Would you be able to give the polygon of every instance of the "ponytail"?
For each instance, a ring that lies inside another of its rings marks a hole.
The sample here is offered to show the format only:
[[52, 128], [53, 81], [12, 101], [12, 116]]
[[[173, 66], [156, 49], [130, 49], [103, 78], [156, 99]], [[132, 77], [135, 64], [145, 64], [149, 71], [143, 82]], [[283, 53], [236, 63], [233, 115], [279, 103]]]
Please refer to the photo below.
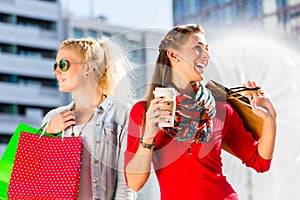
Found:
[[130, 78], [130, 74], [132, 70], [131, 64], [123, 49], [115, 42], [110, 38], [104, 38], [99, 41], [100, 46], [103, 48], [104, 57], [103, 62], [100, 66], [105, 68], [103, 73], [98, 82], [98, 86], [104, 94], [110, 95], [113, 99], [117, 99], [123, 101], [130, 102], [132, 93], [132, 86]]

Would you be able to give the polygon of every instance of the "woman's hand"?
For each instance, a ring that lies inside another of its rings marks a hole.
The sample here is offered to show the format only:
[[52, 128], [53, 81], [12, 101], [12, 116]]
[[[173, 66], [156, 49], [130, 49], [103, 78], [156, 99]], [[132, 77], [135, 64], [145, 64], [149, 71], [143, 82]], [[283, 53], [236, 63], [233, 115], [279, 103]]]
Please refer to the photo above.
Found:
[[[252, 109], [253, 112], [264, 120], [264, 123], [260, 139], [258, 145], [258, 151], [261, 156], [265, 159], [271, 159], [273, 156], [276, 137], [276, 120], [277, 114], [275, 109], [270, 99], [266, 97], [264, 93], [260, 91], [253, 93], [247, 95], [250, 101]], [[252, 87], [252, 88], [256, 87], [256, 83], [254, 82], [248, 81], [247, 86], [248, 87]]]
[[[260, 117], [265, 120], [275, 121], [276, 119], [277, 114], [275, 109], [270, 99], [261, 91], [256, 91], [258, 92], [251, 93], [247, 95], [246, 95], [250, 101], [253, 113], [254, 113]], [[255, 82], [248, 81], [247, 83], [247, 87], [252, 88], [258, 87], [257, 86]]]
[[74, 111], [70, 110], [66, 110], [64, 111], [63, 111], [54, 116], [50, 121], [46, 130], [44, 130], [48, 133], [56, 134], [64, 130], [68, 127], [74, 125], [75, 125], [75, 115]]
[[152, 99], [150, 103], [150, 105], [146, 113], [146, 122], [145, 129], [144, 138], [154, 138], [159, 129], [158, 124], [160, 122], [165, 122], [167, 115], [168, 117], [173, 114], [169, 111], [171, 106], [172, 106], [170, 103], [166, 102], [164, 102], [164, 97], [157, 97], [159, 98]]

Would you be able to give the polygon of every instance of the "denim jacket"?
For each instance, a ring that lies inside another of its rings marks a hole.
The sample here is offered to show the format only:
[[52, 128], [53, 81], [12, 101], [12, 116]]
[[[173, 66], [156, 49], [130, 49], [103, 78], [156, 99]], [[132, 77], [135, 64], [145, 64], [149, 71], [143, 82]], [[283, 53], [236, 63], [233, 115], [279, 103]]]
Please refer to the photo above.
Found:
[[[123, 166], [124, 166], [124, 152], [126, 148], [127, 135], [128, 131], [127, 127], [129, 114], [129, 106], [123, 103], [112, 100], [109, 96], [94, 110], [93, 127], [93, 140], [91, 155], [91, 170], [93, 198], [96, 200], [110, 200], [114, 199], [119, 200], [132, 200], [136, 199], [136, 193], [133, 191], [126, 185]], [[68, 105], [51, 110], [43, 119], [43, 124], [47, 123], [53, 117], [58, 113], [64, 110], [71, 109], [74, 104], [73, 102]]]

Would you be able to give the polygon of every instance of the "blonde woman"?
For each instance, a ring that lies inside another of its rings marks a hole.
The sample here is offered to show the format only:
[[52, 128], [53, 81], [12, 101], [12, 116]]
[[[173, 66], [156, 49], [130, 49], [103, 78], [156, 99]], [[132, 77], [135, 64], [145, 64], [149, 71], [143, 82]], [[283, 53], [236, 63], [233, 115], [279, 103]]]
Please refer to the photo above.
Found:
[[126, 86], [126, 92], [130, 86], [130, 82], [127, 74], [130, 69], [130, 65], [120, 46], [108, 38], [102, 39], [99, 41], [89, 38], [82, 39], [69, 39], [61, 43], [59, 47], [54, 66], [54, 75], [56, 76], [60, 92], [71, 92], [74, 100], [68, 105], [60, 107], [50, 111], [44, 118], [43, 124], [47, 123], [46, 132], [54, 134], [62, 132], [64, 136], [83, 136], [83, 149], [79, 193], [79, 199], [89, 200], [90, 199], [135, 199], [136, 194], [128, 188], [125, 182], [123, 170], [123, 153], [125, 142], [127, 138], [127, 125], [129, 104], [111, 97], [119, 93], [117, 89], [121, 85]]

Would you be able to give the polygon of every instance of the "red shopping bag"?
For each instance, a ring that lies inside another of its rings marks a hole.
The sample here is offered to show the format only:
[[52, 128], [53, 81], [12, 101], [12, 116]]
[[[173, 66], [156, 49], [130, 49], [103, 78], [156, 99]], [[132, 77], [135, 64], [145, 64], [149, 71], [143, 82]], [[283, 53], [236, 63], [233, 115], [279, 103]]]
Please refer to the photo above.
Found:
[[12, 200], [14, 199], [23, 200], [27, 199], [52, 200], [57, 200], [62, 199], [66, 200], [77, 199], [78, 197], [80, 174], [82, 139], [81, 137], [64, 137], [66, 138], [43, 136], [22, 132], [20, 137], [15, 159], [8, 189], [8, 198]]

